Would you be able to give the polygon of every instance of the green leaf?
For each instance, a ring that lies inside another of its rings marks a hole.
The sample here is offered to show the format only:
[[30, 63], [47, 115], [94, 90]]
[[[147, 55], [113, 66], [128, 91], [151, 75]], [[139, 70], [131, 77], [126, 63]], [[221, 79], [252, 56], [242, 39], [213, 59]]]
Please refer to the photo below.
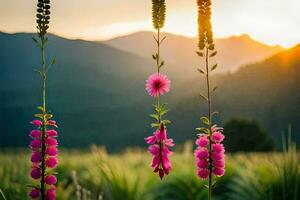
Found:
[[159, 116], [155, 114], [150, 114], [149, 116], [157, 120], [159, 119]]
[[203, 74], [205, 74], [205, 72], [199, 68], [198, 67], [197, 71]]
[[212, 92], [216, 91], [218, 87], [216, 86], [215, 86], [212, 91]]
[[160, 68], [164, 65], [164, 61], [163, 60], [160, 64], [159, 68]]
[[201, 132], [206, 134], [210, 134], [210, 133], [209, 129], [202, 127], [201, 128], [197, 128], [195, 129]]
[[45, 115], [46, 119], [50, 119], [54, 116], [51, 114], [47, 114]]
[[171, 121], [169, 120], [162, 120], [161, 123], [163, 123], [165, 125], [171, 124]]
[[153, 128], [154, 127], [159, 127], [160, 124], [156, 123], [151, 123], [151, 127]]
[[213, 115], [218, 115], [220, 113], [218, 112], [214, 112], [210, 115], [215, 116]]
[[33, 188], [39, 188], [39, 186], [31, 184], [26, 184], [26, 187]]
[[211, 69], [211, 71], [214, 71], [218, 66], [218, 64], [215, 64]]
[[42, 106], [38, 106], [37, 109], [43, 111], [44, 111], [44, 108]]
[[34, 118], [35, 117], [42, 119], [43, 119], [43, 114], [34, 114]]
[[153, 60], [156, 60], [156, 55], [153, 54], [152, 56]]
[[202, 94], [200, 92], [200, 97], [201, 97], [206, 101], [208, 101], [208, 98]]
[[196, 53], [199, 57], [203, 57], [204, 55], [204, 53], [199, 51], [196, 51]]
[[213, 57], [217, 55], [217, 51], [216, 51], [212, 53], [211, 52], [210, 57]]
[[51, 66], [52, 65], [56, 64], [56, 59], [54, 57], [51, 62]]
[[210, 125], [210, 120], [206, 117], [201, 117], [200, 119], [202, 122], [203, 123], [207, 125]]

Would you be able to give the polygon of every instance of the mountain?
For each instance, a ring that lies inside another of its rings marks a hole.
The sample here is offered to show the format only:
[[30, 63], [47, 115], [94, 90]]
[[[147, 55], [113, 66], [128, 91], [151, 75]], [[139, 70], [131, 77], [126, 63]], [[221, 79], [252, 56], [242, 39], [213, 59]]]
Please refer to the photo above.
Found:
[[[144, 90], [145, 79], [153, 70], [149, 67], [152, 61], [127, 52], [118, 50], [103, 44], [78, 40], [67, 40], [50, 34], [46, 52], [48, 64], [54, 56], [58, 62], [49, 71], [47, 79], [48, 93], [48, 107], [55, 115], [60, 127], [61, 136], [60, 141], [65, 146], [87, 146], [91, 143], [125, 145], [130, 142], [125, 138], [141, 133], [144, 129], [135, 129], [136, 125], [134, 119], [145, 119], [146, 113], [138, 112], [139, 104], [144, 105], [148, 98]], [[39, 77], [33, 70], [40, 67], [40, 53], [38, 47], [32, 42], [31, 38], [35, 34], [10, 34], [0, 33], [0, 40], [0, 113], [1, 135], [0, 146], [26, 145], [28, 141], [28, 134], [31, 127], [29, 123], [36, 109], [41, 103], [39, 87], [41, 83]], [[132, 143], [136, 144], [133, 138]], [[128, 118], [129, 114], [133, 118]]]
[[[230, 71], [236, 71], [241, 66], [249, 63], [253, 63], [257, 62], [283, 50], [283, 48], [279, 46], [269, 46], [256, 41], [249, 36], [245, 34], [240, 36], [233, 36], [228, 38], [215, 40], [216, 48], [219, 53], [216, 58], [220, 67], [217, 71], [222, 73]], [[163, 33], [166, 38], [162, 47], [162, 55], [168, 65], [176, 71], [184, 71], [187, 77], [194, 76], [194, 71], [199, 64], [199, 59], [194, 52], [197, 50], [197, 40], [198, 39], [175, 35], [168, 33]], [[139, 55], [148, 58], [154, 53], [153, 37], [154, 33], [150, 32], [138, 32], [129, 35], [123, 36], [106, 41], [104, 43], [113, 47]]]
[[[244, 66], [234, 73], [223, 75], [217, 75], [212, 77], [212, 86], [218, 86], [215, 96], [213, 95], [214, 100], [213, 104], [216, 111], [220, 112], [223, 122], [235, 117], [239, 117], [258, 120], [271, 135], [280, 143], [282, 132], [287, 129], [289, 123], [292, 127], [293, 131], [293, 137], [295, 141], [300, 142], [300, 126], [299, 122], [300, 118], [300, 93], [298, 92], [300, 88], [300, 45], [277, 54], [261, 62]], [[186, 129], [180, 127], [195, 127], [199, 126], [199, 121], [196, 117], [207, 110], [203, 107], [204, 102], [199, 97], [199, 91], [205, 91], [203, 87], [204, 80], [193, 79], [182, 87], [189, 88], [176, 106], [178, 115], [173, 118], [185, 118], [191, 120], [182, 121], [178, 121], [178, 131], [186, 132]], [[187, 136], [183, 136], [180, 140], [184, 140]]]
[[[152, 105], [154, 100], [146, 94], [144, 87], [146, 77], [154, 71], [153, 60], [97, 42], [91, 42], [80, 40], [71, 40], [51, 35], [46, 50], [48, 64], [53, 56], [57, 59], [57, 64], [50, 68], [47, 79], [48, 97], [47, 105], [54, 115], [59, 125], [59, 140], [61, 145], [65, 147], [86, 147], [94, 143], [107, 146], [109, 150], [114, 151], [120, 150], [127, 146], [145, 146], [143, 138], [151, 133], [149, 113], [153, 111]], [[220, 111], [223, 122], [232, 117], [256, 118], [274, 137], [279, 136], [282, 131], [290, 122], [296, 131], [300, 132], [299, 119], [300, 108], [299, 87], [300, 46], [284, 51], [269, 58], [262, 62], [245, 66], [233, 73], [217, 74], [212, 77], [213, 83], [219, 85], [219, 90], [214, 102], [216, 110]], [[36, 111], [36, 106], [40, 105], [40, 79], [34, 71], [40, 65], [40, 52], [30, 38], [36, 34], [27, 34], [23, 33], [13, 34], [0, 33], [0, 147], [28, 146], [29, 140], [28, 134], [32, 127], [29, 122]], [[199, 126], [199, 116], [206, 110], [205, 104], [201, 102], [198, 93], [203, 89], [204, 85], [199, 74], [187, 76], [185, 70], [195, 71], [193, 67], [179, 68], [183, 71], [176, 71], [169, 64], [165, 70], [172, 82], [172, 91], [161, 99], [168, 103], [171, 110], [168, 116], [173, 123], [168, 129], [170, 135], [175, 139], [176, 143], [180, 143], [187, 139], [195, 139], [195, 127]], [[295, 138], [300, 142], [299, 134]]]

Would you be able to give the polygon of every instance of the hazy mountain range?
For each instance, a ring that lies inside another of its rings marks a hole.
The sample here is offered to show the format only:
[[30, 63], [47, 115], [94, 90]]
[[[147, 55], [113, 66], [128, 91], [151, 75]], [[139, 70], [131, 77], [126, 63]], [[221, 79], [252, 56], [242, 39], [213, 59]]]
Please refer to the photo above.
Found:
[[[282, 46], [269, 46], [256, 41], [249, 36], [245, 34], [240, 36], [233, 36], [228, 38], [215, 40], [216, 48], [219, 52], [215, 59], [221, 67], [217, 71], [222, 72], [235, 71], [243, 65], [260, 61], [265, 58], [270, 56], [283, 50]], [[162, 55], [168, 65], [172, 70], [177, 71], [184, 70], [188, 77], [194, 76], [194, 69], [200, 65], [198, 57], [195, 52], [197, 48], [197, 40], [198, 39], [175, 35], [168, 33], [163, 33], [163, 37], [167, 36], [162, 46]], [[151, 58], [151, 56], [155, 51], [154, 38], [153, 40], [154, 33], [150, 32], [139, 32], [124, 36], [105, 41], [105, 43], [113, 47], [142, 56], [147, 58]]]
[[[91, 42], [79, 40], [71, 40], [52, 35], [49, 36], [49, 44], [46, 49], [48, 62], [54, 56], [58, 62], [49, 70], [48, 79], [48, 106], [55, 115], [60, 127], [60, 143], [67, 147], [86, 147], [93, 143], [106, 145], [112, 150], [117, 150], [129, 145], [144, 145], [143, 138], [152, 133], [149, 126], [150, 120], [147, 116], [152, 110], [153, 99], [148, 96], [144, 89], [145, 78], [155, 70], [153, 61], [149, 58], [151, 54], [152, 36], [148, 33], [143, 32], [135, 35], [147, 35], [144, 39], [136, 39], [137, 45], [132, 42], [119, 45], [127, 48], [134, 44], [136, 52], [114, 46], [118, 43], [113, 40], [102, 42]], [[288, 123], [292, 123], [296, 130], [300, 130], [299, 122], [300, 100], [298, 92], [300, 85], [299, 69], [300, 59], [300, 46], [284, 51], [271, 57], [272, 52], [280, 51], [281, 47], [270, 47], [256, 42], [245, 36], [217, 40], [217, 47], [220, 53], [217, 61], [226, 63], [229, 56], [221, 57], [228, 54], [238, 63], [246, 62], [247, 54], [252, 57], [247, 62], [256, 62], [260, 58], [270, 57], [262, 62], [246, 66], [231, 74], [220, 74], [213, 77], [214, 82], [219, 85], [218, 95], [215, 100], [216, 107], [222, 114], [222, 119], [226, 120], [232, 117], [242, 117], [258, 119], [270, 133], [278, 136]], [[30, 38], [36, 34], [27, 34], [23, 33], [13, 34], [0, 33], [0, 119], [1, 135], [0, 146], [26, 146], [29, 140], [28, 133], [31, 127], [29, 123], [40, 102], [40, 80], [34, 69], [39, 67], [40, 61], [40, 52]], [[205, 107], [198, 94], [204, 85], [192, 64], [183, 65], [184, 61], [191, 62], [184, 55], [188, 56], [192, 59], [196, 40], [172, 35], [168, 35], [163, 52], [168, 64], [164, 72], [168, 74], [172, 82], [172, 91], [163, 99], [168, 102], [172, 110], [169, 116], [173, 123], [168, 130], [177, 142], [182, 142], [186, 139], [193, 139], [195, 135], [194, 127], [199, 126], [199, 115], [205, 111]], [[179, 57], [181, 61], [171, 61], [173, 53]], [[175, 45], [178, 39], [178, 52], [169, 42]], [[191, 40], [189, 48], [181, 45], [187, 45], [186, 40]], [[245, 43], [252, 43], [247, 51]], [[148, 46], [137, 49], [144, 43]], [[193, 62], [197, 63], [196, 57]], [[300, 142], [298, 135], [296, 139]], [[145, 55], [140, 54], [145, 51]]]

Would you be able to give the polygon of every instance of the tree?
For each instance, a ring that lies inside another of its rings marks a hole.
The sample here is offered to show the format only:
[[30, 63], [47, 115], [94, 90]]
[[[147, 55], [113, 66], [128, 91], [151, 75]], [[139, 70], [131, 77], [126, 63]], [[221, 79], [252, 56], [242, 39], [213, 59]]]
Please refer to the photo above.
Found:
[[270, 151], [274, 149], [274, 141], [269, 135], [260, 125], [257, 121], [253, 120], [240, 119], [232, 119], [225, 123], [224, 129], [225, 137], [230, 138], [230, 139], [224, 141], [227, 151], [233, 152], [244, 151], [248, 152], [251, 151]]

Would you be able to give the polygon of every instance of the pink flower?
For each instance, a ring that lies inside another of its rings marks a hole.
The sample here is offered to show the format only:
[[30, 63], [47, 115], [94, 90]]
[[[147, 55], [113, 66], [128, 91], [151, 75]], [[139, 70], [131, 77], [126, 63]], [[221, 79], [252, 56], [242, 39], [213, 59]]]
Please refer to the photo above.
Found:
[[213, 160], [220, 160], [224, 159], [224, 153], [222, 152], [212, 152], [211, 156]]
[[47, 123], [47, 125], [53, 126], [57, 128], [58, 127], [56, 123], [57, 122], [53, 120], [49, 120]]
[[201, 159], [205, 159], [209, 157], [209, 153], [207, 149], [202, 147], [201, 147], [197, 149], [196, 148], [195, 154], [196, 158]]
[[40, 152], [32, 152], [31, 158], [31, 162], [35, 163], [39, 163], [41, 161], [42, 157]]
[[51, 168], [55, 168], [57, 166], [58, 162], [57, 158], [53, 156], [49, 156], [46, 160], [45, 163], [47, 167]]
[[39, 168], [34, 167], [33, 169], [32, 167], [30, 174], [33, 179], [39, 179], [41, 177], [41, 173]]
[[55, 200], [56, 198], [56, 188], [54, 187], [55, 188], [48, 189], [47, 193], [46, 194], [46, 200]]
[[212, 172], [213, 172], [214, 175], [219, 176], [223, 176], [225, 172], [226, 171], [222, 168], [214, 168]]
[[29, 195], [31, 199], [37, 199], [39, 197], [40, 193], [40, 191], [38, 189], [34, 188], [30, 191]]
[[168, 175], [169, 174], [172, 167], [170, 162], [169, 157], [173, 153], [167, 148], [174, 146], [173, 140], [172, 139], [168, 139], [167, 136], [166, 130], [162, 124], [161, 127], [152, 134], [154, 135], [146, 138], [145, 137], [145, 142], [146, 140], [147, 144], [151, 144], [148, 148], [148, 152], [152, 154], [153, 156], [152, 164], [151, 165], [155, 173], [159, 172], [158, 173], [161, 179], [163, 179], [164, 175]]
[[212, 141], [216, 143], [220, 143], [224, 140], [225, 136], [220, 132], [213, 132], [212, 137]]
[[52, 130], [47, 130], [46, 134], [48, 135], [46, 136], [52, 137], [56, 137], [58, 133], [56, 132], [58, 131]]
[[197, 159], [196, 161], [197, 163], [197, 167], [199, 168], [201, 168], [204, 169], [202, 168], [207, 169], [208, 167], [208, 160], [206, 159]]
[[209, 170], [207, 169], [199, 169], [198, 172], [198, 176], [202, 179], [207, 179], [209, 175]]
[[168, 80], [166, 75], [156, 73], [151, 75], [150, 75], [146, 82], [146, 89], [150, 96], [157, 97], [166, 93], [169, 92], [170, 88], [170, 80]]
[[207, 136], [203, 136], [199, 137], [196, 141], [196, 144], [201, 147], [204, 147], [208, 145], [209, 141]]
[[215, 152], [225, 152], [225, 148], [224, 148], [223, 144], [217, 143], [218, 144], [213, 144], [212, 146], [212, 150]]
[[34, 149], [41, 148], [42, 144], [41, 140], [35, 140], [37, 139], [33, 140], [30, 142], [30, 147]]
[[55, 185], [57, 181], [57, 180], [56, 176], [52, 175], [47, 175], [46, 177], [45, 175], [45, 180], [46, 184], [51, 185]]
[[58, 144], [57, 140], [53, 138], [49, 137], [48, 137], [45, 142], [48, 146], [57, 146]]
[[55, 147], [47, 147], [46, 150], [46, 154], [50, 156], [56, 156], [58, 152], [58, 149]]
[[34, 120], [30, 122], [32, 123], [31, 124], [35, 125], [36, 126], [41, 127], [42, 126], [42, 122], [39, 120]]
[[43, 133], [39, 130], [33, 130], [30, 132], [30, 136], [33, 138], [40, 138], [42, 134]]
[[213, 160], [213, 166], [216, 168], [224, 168], [225, 166], [225, 160], [223, 159], [219, 160]]

